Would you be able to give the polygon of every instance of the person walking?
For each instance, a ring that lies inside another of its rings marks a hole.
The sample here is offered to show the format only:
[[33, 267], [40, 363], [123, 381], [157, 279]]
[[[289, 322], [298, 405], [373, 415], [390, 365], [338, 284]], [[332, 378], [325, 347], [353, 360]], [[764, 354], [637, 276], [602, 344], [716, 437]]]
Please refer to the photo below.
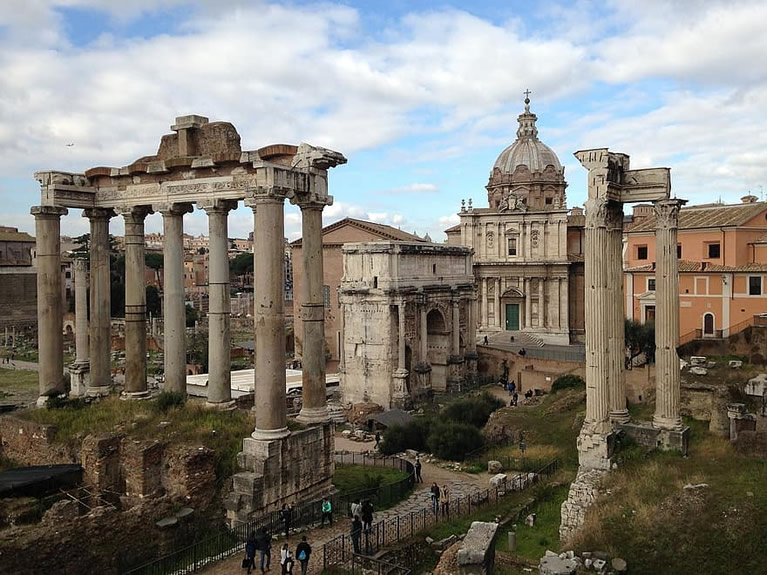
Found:
[[374, 448], [377, 449], [379, 448], [380, 440], [381, 442], [381, 437], [380, 432], [377, 431], [375, 435], [375, 444]]
[[247, 573], [250, 574], [255, 567], [255, 556], [257, 548], [257, 540], [254, 532], [251, 531], [248, 535], [245, 545], [245, 552], [247, 563]]
[[257, 546], [260, 556], [260, 569], [262, 573], [270, 569], [271, 549], [271, 537], [265, 527], [261, 527], [256, 538]]
[[350, 505], [350, 517], [354, 518], [353, 517], [361, 515], [362, 507], [362, 506], [359, 499], [355, 499]]
[[292, 553], [290, 552], [288, 544], [284, 543], [281, 550], [281, 557], [280, 561], [282, 569], [281, 571], [282, 575], [288, 575], [292, 574], [292, 570], [294, 561]]
[[288, 538], [291, 524], [292, 520], [292, 505], [284, 504], [283, 505], [279, 512], [279, 517], [283, 526], [285, 537]]
[[328, 522], [332, 527], [332, 504], [328, 498], [323, 498], [321, 506], [321, 527], [324, 526], [325, 519], [328, 518]]
[[443, 517], [449, 520], [449, 516], [450, 494], [449, 490], [448, 485], [443, 485], [441, 492], [441, 509]]
[[421, 474], [422, 467], [419, 456], [417, 455], [416, 454], [415, 464], [415, 468], [416, 482], [420, 483], [424, 482], [423, 481]]
[[431, 498], [433, 511], [435, 515], [439, 512], [440, 488], [435, 481], [430, 488], [430, 496]]
[[296, 548], [296, 557], [299, 562], [301, 570], [301, 575], [306, 575], [308, 566], [309, 559], [312, 552], [312, 547], [307, 543], [307, 538], [304, 534], [301, 541]]
[[363, 500], [362, 508], [362, 512], [361, 517], [364, 529], [367, 533], [371, 529], [373, 520], [373, 505], [369, 499]]
[[360, 552], [360, 538], [363, 526], [359, 516], [355, 515], [351, 523], [351, 527], [350, 534], [352, 542], [353, 548], [354, 553], [359, 554]]

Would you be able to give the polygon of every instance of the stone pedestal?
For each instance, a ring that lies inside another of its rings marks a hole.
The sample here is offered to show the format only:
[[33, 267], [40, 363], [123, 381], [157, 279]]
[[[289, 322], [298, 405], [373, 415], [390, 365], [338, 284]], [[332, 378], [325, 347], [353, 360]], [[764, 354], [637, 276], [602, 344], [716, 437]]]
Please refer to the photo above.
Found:
[[68, 370], [70, 377], [70, 396], [80, 397], [87, 394], [90, 377], [90, 365], [87, 360], [83, 362], [75, 362], [69, 365]]
[[747, 413], [745, 404], [739, 403], [731, 403], [727, 405], [727, 413], [729, 421], [729, 438], [731, 442], [736, 442], [741, 431], [756, 431], [756, 415], [752, 413]]
[[390, 408], [410, 409], [412, 406], [412, 401], [407, 389], [407, 381], [409, 374], [408, 370], [404, 369], [396, 369], [392, 375], [393, 381], [393, 390]]
[[44, 404], [48, 397], [62, 394], [65, 390], [63, 377], [62, 308], [62, 279], [60, 249], [60, 217], [68, 213], [67, 209], [50, 206], [36, 206], [31, 208], [31, 214], [35, 217], [37, 261], [37, 308], [38, 330], [39, 382], [39, 397], [38, 404]]
[[248, 438], [243, 439], [243, 450], [237, 457], [239, 467], [245, 470], [233, 476], [233, 490], [225, 499], [226, 516], [231, 526], [240, 525], [268, 512], [279, 509], [283, 503], [301, 503], [314, 500], [328, 494], [332, 489], [332, 478], [334, 471], [334, 426], [331, 422], [295, 432], [289, 436], [271, 440]]
[[498, 531], [499, 523], [474, 521], [471, 525], [457, 553], [456, 558], [459, 575], [485, 575], [493, 573], [495, 554], [495, 541]]
[[619, 425], [619, 429], [627, 435], [635, 440], [638, 444], [650, 449], [659, 449], [663, 451], [678, 451], [683, 455], [687, 455], [689, 446], [690, 427], [684, 426], [678, 430], [668, 430], [655, 427], [650, 422], [632, 422]]
[[610, 470], [615, 450], [615, 442], [616, 436], [615, 432], [601, 433], [589, 432], [584, 426], [577, 439], [577, 447], [579, 455], [579, 464], [582, 469]]

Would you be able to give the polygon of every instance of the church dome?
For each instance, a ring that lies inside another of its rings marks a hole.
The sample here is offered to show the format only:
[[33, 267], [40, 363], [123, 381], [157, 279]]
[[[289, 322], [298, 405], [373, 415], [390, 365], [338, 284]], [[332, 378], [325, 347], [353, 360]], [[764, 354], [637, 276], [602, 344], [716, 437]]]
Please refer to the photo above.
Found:
[[497, 169], [504, 174], [512, 174], [521, 165], [526, 166], [530, 172], [543, 172], [549, 164], [557, 171], [561, 171], [562, 167], [558, 158], [554, 151], [538, 139], [538, 134], [536, 124], [537, 116], [530, 112], [529, 105], [530, 99], [525, 98], [525, 112], [518, 117], [519, 127], [517, 133], [517, 140], [503, 151], [496, 160], [493, 169], [493, 173]]

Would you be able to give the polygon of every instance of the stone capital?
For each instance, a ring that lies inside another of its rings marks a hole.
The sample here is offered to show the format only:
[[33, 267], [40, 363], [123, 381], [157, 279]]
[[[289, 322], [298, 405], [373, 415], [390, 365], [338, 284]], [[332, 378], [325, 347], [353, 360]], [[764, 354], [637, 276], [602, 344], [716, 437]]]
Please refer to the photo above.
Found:
[[333, 204], [333, 197], [328, 195], [315, 194], [309, 193], [305, 194], [301, 193], [296, 193], [290, 200], [291, 205], [297, 205], [302, 211], [313, 210], [318, 210], [322, 211], [325, 207]]
[[88, 209], [84, 209], [82, 213], [84, 217], [93, 220], [109, 220], [116, 215], [114, 210], [110, 208], [90, 208]]
[[135, 223], [141, 223], [149, 214], [153, 213], [151, 206], [138, 205], [140, 206], [126, 205], [128, 206], [119, 206], [115, 208], [116, 212], [127, 220], [131, 220]]
[[193, 207], [191, 203], [164, 202], [164, 203], [153, 204], [152, 211], [160, 213], [164, 216], [182, 216], [187, 213], [191, 213], [193, 211]]
[[83, 271], [81, 272], [87, 271], [88, 263], [86, 259], [81, 257], [77, 257], [72, 259], [72, 264], [75, 271]]
[[292, 196], [293, 192], [288, 188], [277, 186], [258, 186], [248, 190], [244, 202], [245, 205], [252, 208], [255, 213], [259, 204], [276, 203], [284, 203], [284, 200]]
[[31, 215], [35, 216], [35, 218], [58, 218], [64, 215], [68, 215], [68, 210], [62, 207], [54, 206], [40, 205], [42, 206], [32, 206], [30, 210]]
[[654, 212], [656, 220], [656, 228], [665, 229], [669, 229], [678, 228], [678, 218], [680, 208], [688, 201], [679, 199], [667, 199], [654, 202]]
[[204, 210], [207, 214], [218, 213], [228, 214], [229, 211], [237, 209], [237, 201], [231, 200], [218, 199], [214, 198], [215, 199], [207, 199], [197, 203], [198, 209]]

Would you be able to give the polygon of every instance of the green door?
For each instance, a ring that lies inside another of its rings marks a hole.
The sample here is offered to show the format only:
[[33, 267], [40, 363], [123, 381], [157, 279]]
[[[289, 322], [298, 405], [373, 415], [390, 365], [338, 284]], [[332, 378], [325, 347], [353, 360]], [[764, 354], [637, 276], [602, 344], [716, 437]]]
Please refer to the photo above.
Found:
[[506, 304], [506, 330], [515, 331], [519, 331], [519, 304]]

